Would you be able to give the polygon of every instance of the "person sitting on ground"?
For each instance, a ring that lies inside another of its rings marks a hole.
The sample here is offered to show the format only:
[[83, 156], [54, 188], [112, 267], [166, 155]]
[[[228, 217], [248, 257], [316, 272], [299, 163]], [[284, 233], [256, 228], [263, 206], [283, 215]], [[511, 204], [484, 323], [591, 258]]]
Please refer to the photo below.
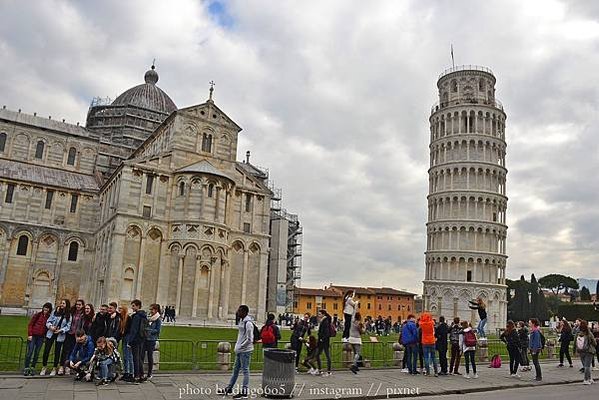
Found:
[[69, 366], [71, 370], [75, 371], [76, 375], [75, 380], [80, 380], [85, 376], [85, 372], [92, 357], [94, 352], [94, 345], [91, 336], [87, 335], [83, 330], [76, 331], [76, 343], [69, 357]]
[[307, 351], [307, 355], [302, 364], [309, 369], [308, 372], [310, 374], [315, 375], [318, 370], [316, 361], [318, 353], [318, 343], [316, 339], [313, 335], [310, 335], [306, 343]]
[[121, 359], [117, 349], [116, 350], [117, 343], [114, 338], [109, 338], [108, 340], [104, 337], [99, 337], [96, 342], [96, 347], [90, 362], [88, 373], [85, 380], [89, 380], [96, 369], [100, 369], [98, 375], [100, 379], [95, 385], [107, 385], [107, 384], [114, 381], [118, 374], [113, 370], [120, 368]]

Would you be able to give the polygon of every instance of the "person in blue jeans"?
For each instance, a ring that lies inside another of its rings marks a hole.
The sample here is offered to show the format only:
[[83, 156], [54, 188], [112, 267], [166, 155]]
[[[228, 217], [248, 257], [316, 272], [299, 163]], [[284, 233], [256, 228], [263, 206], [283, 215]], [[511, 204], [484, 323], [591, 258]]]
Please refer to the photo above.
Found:
[[248, 399], [248, 394], [250, 363], [251, 356], [254, 349], [254, 323], [249, 315], [249, 307], [246, 305], [240, 305], [236, 314], [239, 321], [237, 341], [234, 349], [235, 355], [235, 362], [232, 375], [227, 386], [223, 388], [217, 388], [217, 394], [225, 395], [233, 393], [240, 371], [243, 373], [243, 377], [242, 390], [234, 395], [232, 399]]
[[148, 321], [147, 335], [145, 340], [143, 353], [144, 363], [147, 354], [148, 364], [147, 374], [143, 380], [152, 379], [153, 368], [154, 362], [153, 357], [153, 353], [155, 349], [156, 343], [159, 338], [160, 334], [162, 321], [160, 313], [161, 309], [159, 304], [150, 304], [150, 314]]
[[28, 336], [27, 349], [23, 374], [26, 376], [32, 376], [34, 373], [35, 366], [37, 362], [40, 350], [47, 332], [46, 324], [52, 310], [52, 304], [48, 302], [43, 305], [42, 310], [33, 315], [28, 324]]
[[418, 349], [418, 330], [416, 326], [415, 320], [415, 316], [412, 314], [408, 315], [407, 321], [403, 327], [401, 333], [401, 343], [404, 345], [407, 356], [407, 366], [410, 374], [415, 375], [417, 374], [416, 365], [419, 354]]
[[121, 360], [117, 348], [117, 341], [113, 338], [99, 337], [96, 342], [96, 347], [90, 362], [90, 370], [89, 374], [92, 374], [97, 368], [99, 371], [98, 376], [100, 380], [95, 385], [106, 385], [110, 382], [113, 382], [116, 378], [116, 374], [109, 369], [114, 365], [119, 369]]
[[469, 301], [469, 308], [478, 311], [479, 318], [479, 322], [477, 328], [477, 332], [480, 337], [487, 337], [484, 329], [486, 325], [487, 321], [487, 317], [486, 306], [482, 298], [478, 297], [475, 301]]

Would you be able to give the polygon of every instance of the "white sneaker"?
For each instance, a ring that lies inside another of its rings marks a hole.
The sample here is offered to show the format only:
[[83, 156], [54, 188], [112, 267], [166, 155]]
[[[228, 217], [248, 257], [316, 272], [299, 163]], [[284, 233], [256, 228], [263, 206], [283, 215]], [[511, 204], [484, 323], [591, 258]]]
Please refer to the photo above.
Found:
[[320, 371], [318, 369], [314, 369], [311, 373], [313, 375], [320, 375]]
[[314, 368], [310, 368], [307, 372], [308, 374], [312, 374], [313, 375], [315, 371], [315, 370]]
[[468, 373], [464, 375], [464, 378], [467, 379], [471, 379], [470, 373], [469, 375]]
[[323, 373], [320, 375], [327, 377], [331, 376], [332, 374], [332, 372], [328, 371]]
[[55, 376], [56, 374], [56, 368], [52, 368], [52, 369], [49, 375], [51, 376]]
[[403, 373], [409, 373], [409, 369], [407, 368], [405, 368], [400, 371]]
[[473, 376], [474, 379], [478, 379], [479, 377], [478, 373], [475, 373]]
[[592, 383], [592, 381], [586, 380], [582, 382], [584, 383], [582, 384], [587, 385], [591, 385]]
[[592, 370], [597, 371], [599, 371], [599, 366], [596, 366], [592, 368]]
[[521, 378], [521, 375], [516, 373], [516, 375], [515, 373], [513, 377], [516, 378]]
[[71, 371], [69, 367], [65, 367], [64, 372], [65, 375], [70, 375], [71, 373]]
[[47, 371], [47, 368], [45, 367], [44, 366], [41, 370], [39, 375], [41, 376], [45, 376]]

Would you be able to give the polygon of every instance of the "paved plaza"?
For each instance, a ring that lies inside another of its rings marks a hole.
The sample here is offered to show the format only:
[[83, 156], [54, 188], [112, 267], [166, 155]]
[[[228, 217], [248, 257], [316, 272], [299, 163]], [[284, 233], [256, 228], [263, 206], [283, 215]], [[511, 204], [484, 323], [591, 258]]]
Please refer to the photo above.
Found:
[[[410, 376], [397, 369], [373, 370], [364, 370], [356, 376], [347, 371], [336, 371], [331, 377], [315, 377], [305, 374], [296, 375], [295, 399], [366, 399], [396, 398], [427, 395], [450, 395], [539, 386], [573, 384], [567, 387], [577, 388], [577, 400], [588, 398], [599, 398], [599, 384], [584, 387], [581, 383], [583, 377], [576, 368], [556, 368], [555, 364], [543, 364], [544, 381], [540, 384], [532, 381], [533, 372], [524, 372], [521, 379], [509, 378], [507, 366], [497, 369], [486, 368], [486, 364], [479, 369], [480, 378], [468, 380], [460, 376], [437, 377]], [[41, 377], [25, 378], [15, 375], [0, 375], [0, 399], [15, 400], [28, 399], [42, 400], [46, 399], [59, 400], [122, 400], [203, 399], [220, 398], [215, 393], [215, 389], [226, 383], [230, 375], [218, 373], [197, 373], [193, 374], [158, 374], [149, 382], [139, 385], [134, 385], [120, 382], [106, 386], [98, 387], [90, 383], [76, 382], [70, 377]], [[260, 397], [261, 374], [257, 373], [251, 375], [250, 384], [253, 397]]]

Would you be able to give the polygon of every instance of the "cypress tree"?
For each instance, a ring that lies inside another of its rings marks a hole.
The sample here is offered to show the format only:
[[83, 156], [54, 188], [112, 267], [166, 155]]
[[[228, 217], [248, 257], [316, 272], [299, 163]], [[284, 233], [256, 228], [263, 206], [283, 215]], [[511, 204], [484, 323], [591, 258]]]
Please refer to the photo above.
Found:
[[532, 274], [530, 283], [529, 287], [530, 299], [530, 305], [528, 314], [527, 319], [533, 317], [540, 318], [539, 316], [541, 311], [539, 305], [539, 286], [536, 278], [534, 274]]

